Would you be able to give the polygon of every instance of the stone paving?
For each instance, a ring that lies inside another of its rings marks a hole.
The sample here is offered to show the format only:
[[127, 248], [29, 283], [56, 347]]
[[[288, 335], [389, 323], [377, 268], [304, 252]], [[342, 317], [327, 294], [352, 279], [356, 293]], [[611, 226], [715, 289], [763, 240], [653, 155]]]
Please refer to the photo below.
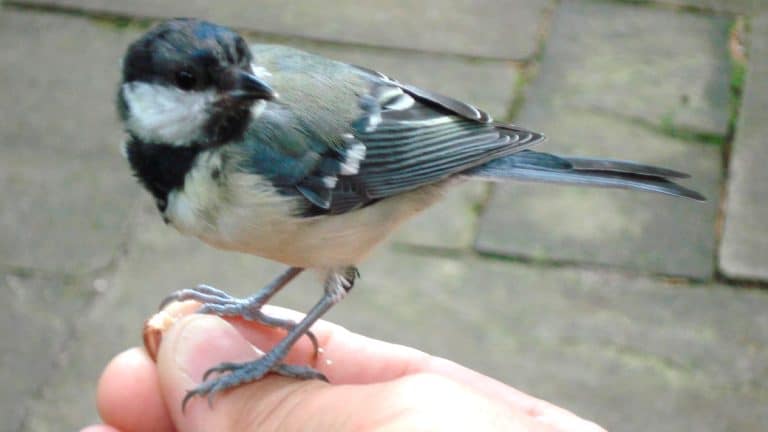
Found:
[[526, 103], [515, 121], [546, 133], [550, 139], [546, 148], [566, 154], [586, 154], [644, 161], [685, 171], [693, 175], [695, 187], [712, 200], [702, 205], [655, 195], [531, 184], [507, 184], [497, 187], [481, 221], [477, 246], [483, 252], [513, 256], [529, 256], [539, 259], [607, 264], [640, 271], [706, 279], [714, 273], [715, 238], [713, 231], [716, 219], [721, 180], [719, 146], [686, 141], [661, 131], [665, 128], [723, 135], [727, 133], [729, 93], [729, 62], [726, 51], [728, 22], [724, 17], [684, 14], [663, 8], [645, 8], [619, 3], [566, 2], [556, 10], [537, 78], [527, 90]]
[[[765, 173], [768, 96], [768, 2], [761, 0], [660, 0], [655, 2], [569, 0], [336, 2], [335, 8], [319, 8], [311, 1], [218, 2], [215, 8], [202, 1], [23, 0], [0, 6], [0, 199], [0, 292], [6, 295], [0, 309], [0, 415], [8, 431], [71, 431], [98, 418], [94, 408], [95, 381], [106, 360], [125, 347], [140, 343], [139, 328], [165, 292], [204, 282], [244, 295], [269, 280], [282, 266], [256, 258], [217, 251], [164, 227], [146, 194], [137, 187], [118, 151], [122, 135], [112, 107], [120, 59], [126, 45], [143, 31], [145, 20], [186, 14], [210, 18], [250, 32], [249, 40], [287, 43], [332, 57], [376, 68], [404, 80], [465, 99], [503, 118], [543, 131], [550, 139], [543, 147], [551, 151], [640, 160], [692, 173], [686, 183], [711, 199], [705, 204], [636, 193], [540, 185], [468, 183], [450, 192], [444, 201], [407, 224], [360, 267], [363, 277], [354, 292], [327, 317], [358, 332], [416, 347], [455, 360], [574, 411], [615, 431], [762, 431], [768, 429], [768, 184]], [[308, 274], [278, 296], [277, 303], [304, 311], [320, 293], [315, 279]], [[733, 29], [743, 28], [748, 57], [744, 84], [733, 57]]]
[[752, 21], [752, 33], [757, 36], [754, 40], [751, 49], [749, 68], [750, 73], [745, 84], [743, 110], [733, 147], [733, 156], [731, 160], [731, 177], [728, 186], [727, 215], [723, 237], [720, 261], [722, 271], [729, 277], [768, 280], [768, 268], [765, 264], [768, 256], [768, 236], [751, 234], [764, 229], [768, 220], [768, 192], [763, 185], [768, 184], [768, 174], [765, 169], [768, 164], [768, 155], [766, 151], [764, 118], [768, 108], [768, 92], [765, 80], [760, 78], [768, 75], [768, 14]]

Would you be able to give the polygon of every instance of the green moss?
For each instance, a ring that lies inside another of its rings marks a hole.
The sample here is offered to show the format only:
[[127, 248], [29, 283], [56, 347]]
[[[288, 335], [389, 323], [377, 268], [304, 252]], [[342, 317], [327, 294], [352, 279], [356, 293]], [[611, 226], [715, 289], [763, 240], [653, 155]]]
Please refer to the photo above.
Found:
[[[732, 135], [736, 130], [739, 113], [747, 71], [746, 52], [739, 55], [731, 50], [730, 55], [731, 70], [730, 85], [731, 96], [730, 99], [730, 108], [729, 135]], [[736, 43], [734, 39], [745, 40], [749, 29], [749, 22], [743, 17], [739, 17], [733, 21], [729, 32], [730, 34], [731, 48]]]
[[729, 131], [735, 131], [738, 118], [740, 105], [743, 92], [744, 81], [746, 76], [746, 65], [741, 63], [733, 62], [732, 67], [730, 88], [731, 90], [730, 104]]
[[24, 11], [59, 15], [75, 17], [86, 19], [97, 25], [113, 29], [122, 30], [131, 29], [144, 30], [151, 26], [156, 20], [127, 16], [105, 13], [96, 13], [86, 10], [53, 4], [27, 4], [22, 2], [12, 1], [5, 1], [4, 6], [12, 9]]
[[99, 26], [121, 31], [133, 29], [143, 31], [150, 27], [154, 22], [152, 19], [129, 17], [107, 15], [89, 15], [88, 18], [95, 24]]
[[531, 78], [534, 74], [530, 70], [535, 66], [531, 65], [530, 65], [519, 68], [516, 80], [514, 84], [514, 96], [507, 115], [508, 118], [513, 119], [517, 117], [523, 106], [526, 98], [525, 95], [525, 89], [527, 85], [531, 80]]
[[718, 134], [697, 132], [684, 129], [675, 126], [674, 120], [674, 116], [671, 112], [662, 116], [660, 124], [660, 132], [666, 135], [680, 140], [698, 143], [715, 146], [723, 146], [727, 141], [727, 137]]

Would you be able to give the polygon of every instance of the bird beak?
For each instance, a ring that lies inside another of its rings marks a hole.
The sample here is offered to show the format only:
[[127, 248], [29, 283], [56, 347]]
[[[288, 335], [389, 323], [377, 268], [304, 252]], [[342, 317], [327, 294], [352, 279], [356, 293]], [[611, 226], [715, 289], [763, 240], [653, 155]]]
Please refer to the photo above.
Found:
[[227, 98], [237, 101], [248, 102], [259, 99], [266, 100], [274, 100], [278, 98], [278, 93], [259, 77], [245, 70], [232, 68], [224, 73], [225, 78], [221, 84]]
[[251, 73], [242, 70], [238, 71], [239, 90], [253, 98], [268, 100], [274, 100], [278, 98], [278, 93], [261, 79]]

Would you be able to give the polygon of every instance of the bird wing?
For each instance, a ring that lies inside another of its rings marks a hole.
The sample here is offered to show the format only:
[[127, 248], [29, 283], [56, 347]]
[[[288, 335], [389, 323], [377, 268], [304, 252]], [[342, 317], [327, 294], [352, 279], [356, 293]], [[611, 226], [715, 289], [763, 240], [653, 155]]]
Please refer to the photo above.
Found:
[[[254, 140], [273, 144], [279, 136], [280, 145], [269, 149], [276, 157], [263, 158], [259, 172], [275, 172], [270, 177], [282, 193], [299, 194], [308, 204], [302, 212], [305, 216], [343, 213], [394, 195], [435, 183], [491, 160], [520, 151], [542, 140], [542, 135], [518, 127], [494, 123], [490, 115], [466, 103], [407, 84], [403, 84], [376, 71], [332, 61], [294, 50], [289, 55], [301, 57], [302, 68], [285, 67], [278, 71], [285, 84], [277, 90], [289, 100], [284, 113], [268, 110], [263, 114], [254, 130], [263, 137]], [[330, 105], [340, 105], [341, 114], [327, 113]], [[286, 158], [286, 148], [292, 147], [304, 149]], [[304, 110], [290, 108], [297, 104], [303, 104]], [[286, 85], [295, 74], [295, 85]], [[336, 128], [336, 136], [325, 133]], [[276, 129], [271, 138], [267, 136], [270, 129]], [[288, 55], [281, 51], [281, 59]], [[300, 136], [295, 141], [290, 136]]]
[[488, 114], [464, 103], [410, 86], [387, 80], [374, 84], [370, 93], [362, 98], [361, 107], [365, 114], [352, 124], [356, 138], [366, 146], [366, 156], [361, 165], [357, 180], [364, 185], [367, 196], [371, 198], [383, 198], [436, 182], [493, 159], [517, 152], [539, 141], [542, 137], [538, 134], [521, 128], [494, 124]]
[[[342, 213], [397, 194], [435, 183], [491, 160], [520, 151], [542, 140], [542, 135], [518, 127], [495, 124], [488, 114], [472, 106], [450, 98], [397, 82], [379, 74], [369, 93], [361, 97], [360, 104], [363, 114], [352, 123], [353, 133], [345, 137], [347, 147], [355, 150], [354, 170], [340, 171], [331, 190], [314, 180], [311, 185], [301, 184], [299, 191], [316, 206], [309, 214]], [[320, 203], [316, 198], [321, 196], [325, 199]]]
[[402, 89], [414, 97], [418, 98], [424, 102], [441, 108], [449, 112], [469, 120], [473, 120], [483, 123], [489, 123], [493, 121], [492, 117], [486, 112], [481, 110], [474, 106], [446, 96], [436, 93], [411, 85], [400, 82], [380, 72], [357, 65], [352, 65], [353, 67], [366, 74], [377, 79], [377, 84], [384, 85], [396, 86]]

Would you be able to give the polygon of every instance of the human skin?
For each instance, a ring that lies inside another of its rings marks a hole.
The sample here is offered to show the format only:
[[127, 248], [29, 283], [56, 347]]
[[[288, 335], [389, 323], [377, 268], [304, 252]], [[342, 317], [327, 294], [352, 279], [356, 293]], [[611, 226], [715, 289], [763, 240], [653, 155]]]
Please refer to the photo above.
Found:
[[[318, 322], [313, 328], [323, 350], [318, 359], [313, 359], [313, 348], [306, 338], [297, 344], [286, 359], [289, 363], [312, 364], [329, 378], [330, 384], [316, 380], [305, 381], [270, 375], [259, 381], [216, 394], [211, 409], [205, 398], [192, 398], [182, 413], [181, 402], [187, 391], [199, 384], [205, 371], [220, 362], [249, 361], [263, 351], [254, 347], [270, 348], [281, 339], [283, 332], [237, 319], [226, 321], [214, 316], [193, 314], [182, 318], [163, 333], [156, 363], [140, 348], [132, 348], [116, 356], [104, 370], [98, 387], [98, 409], [104, 424], [84, 428], [86, 432], [191, 431], [285, 431], [328, 430], [339, 431], [442, 430], [557, 431], [604, 431], [600, 427], [548, 402], [530, 396], [488, 377], [452, 362], [411, 348], [367, 338], [325, 321]], [[296, 319], [301, 315], [284, 309], [269, 307], [264, 309], [269, 314]]]

